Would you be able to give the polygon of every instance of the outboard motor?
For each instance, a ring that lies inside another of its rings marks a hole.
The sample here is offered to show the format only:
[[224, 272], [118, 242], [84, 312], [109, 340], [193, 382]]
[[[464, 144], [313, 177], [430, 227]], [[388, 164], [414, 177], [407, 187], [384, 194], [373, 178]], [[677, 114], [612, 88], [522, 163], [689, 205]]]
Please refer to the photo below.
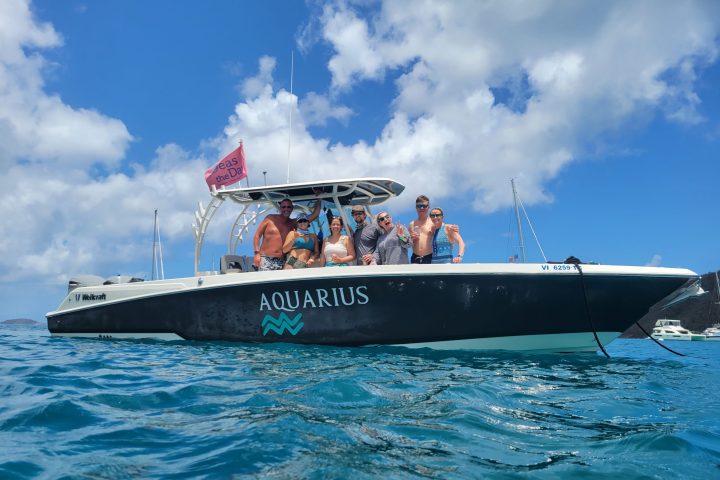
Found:
[[98, 286], [103, 284], [104, 280], [102, 277], [95, 275], [84, 274], [86, 275], [78, 275], [71, 277], [68, 283], [68, 293], [79, 287], [92, 286]]
[[252, 260], [245, 256], [231, 255], [223, 255], [220, 260], [220, 274], [246, 272], [251, 270]]

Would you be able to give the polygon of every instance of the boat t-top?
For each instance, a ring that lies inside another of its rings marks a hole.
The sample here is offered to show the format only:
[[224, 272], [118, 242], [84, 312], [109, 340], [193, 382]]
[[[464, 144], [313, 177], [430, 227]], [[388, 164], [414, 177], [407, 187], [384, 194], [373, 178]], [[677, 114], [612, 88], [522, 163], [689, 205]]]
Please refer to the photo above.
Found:
[[[48, 329], [55, 336], [212, 341], [275, 342], [344, 346], [396, 345], [442, 349], [494, 349], [564, 352], [594, 351], [612, 341], [659, 302], [668, 303], [697, 291], [699, 276], [688, 269], [584, 264], [544, 263], [537, 264], [493, 263], [378, 265], [254, 272], [249, 257], [238, 255], [238, 246], [265, 214], [275, 209], [283, 199], [291, 199], [300, 212], [308, 212], [318, 200], [335, 215], [342, 216], [346, 225], [350, 225], [349, 208], [360, 204], [368, 211], [401, 194], [405, 186], [388, 178], [359, 178], [255, 187], [211, 189], [209, 205], [196, 211], [194, 276], [150, 281], [93, 281], [94, 276], [71, 279], [69, 292], [55, 311], [47, 313]], [[219, 272], [200, 270], [203, 239], [216, 212], [225, 205], [234, 206], [237, 213], [228, 238], [228, 252], [221, 258]]]

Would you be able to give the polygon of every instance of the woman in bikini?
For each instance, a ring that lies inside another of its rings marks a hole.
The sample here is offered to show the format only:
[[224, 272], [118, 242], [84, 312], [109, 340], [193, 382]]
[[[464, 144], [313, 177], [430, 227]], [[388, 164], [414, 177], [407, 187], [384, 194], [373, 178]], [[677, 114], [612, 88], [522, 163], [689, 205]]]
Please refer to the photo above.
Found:
[[311, 267], [315, 262], [319, 253], [318, 241], [317, 236], [309, 231], [309, 222], [308, 218], [304, 216], [300, 216], [297, 220], [297, 228], [288, 234], [283, 246], [283, 252], [288, 256], [285, 264], [284, 269], [293, 269]]
[[343, 228], [343, 220], [339, 217], [333, 217], [330, 223], [330, 228], [331, 234], [328, 238], [324, 240], [321, 258], [321, 261], [324, 266], [347, 266], [354, 263], [355, 255], [354, 242], [345, 235], [340, 235]]

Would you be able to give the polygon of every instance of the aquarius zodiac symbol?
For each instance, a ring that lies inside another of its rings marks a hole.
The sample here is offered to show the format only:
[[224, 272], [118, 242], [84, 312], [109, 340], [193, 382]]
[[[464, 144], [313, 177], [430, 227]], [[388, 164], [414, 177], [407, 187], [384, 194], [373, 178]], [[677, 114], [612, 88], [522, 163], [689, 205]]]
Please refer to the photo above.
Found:
[[276, 334], [281, 335], [287, 330], [293, 337], [301, 330], [305, 323], [299, 321], [302, 317], [302, 313], [298, 313], [295, 317], [291, 319], [283, 312], [281, 312], [277, 319], [267, 313], [262, 322], [263, 332], [263, 336], [267, 335], [269, 331], [274, 331]]

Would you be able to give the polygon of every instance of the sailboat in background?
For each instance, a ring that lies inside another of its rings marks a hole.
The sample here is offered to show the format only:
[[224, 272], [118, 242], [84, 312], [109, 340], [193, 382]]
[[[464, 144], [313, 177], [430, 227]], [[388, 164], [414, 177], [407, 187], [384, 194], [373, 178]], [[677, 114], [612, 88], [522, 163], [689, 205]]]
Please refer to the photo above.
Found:
[[514, 178], [510, 180], [512, 188], [514, 204], [515, 216], [517, 227], [518, 236], [519, 258], [517, 253], [507, 259], [509, 263], [526, 263], [526, 255], [524, 238], [520, 213], [520, 209], [522, 209], [524, 216], [531, 231], [545, 263], [547, 263], [547, 258], [536, 234], [529, 217], [519, 196], [516, 188]]

